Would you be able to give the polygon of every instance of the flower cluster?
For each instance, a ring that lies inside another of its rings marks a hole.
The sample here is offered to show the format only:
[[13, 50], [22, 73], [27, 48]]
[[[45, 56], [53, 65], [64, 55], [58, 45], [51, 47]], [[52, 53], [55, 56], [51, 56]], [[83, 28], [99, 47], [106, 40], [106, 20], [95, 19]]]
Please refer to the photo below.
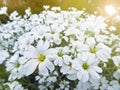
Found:
[[118, 29], [113, 26], [106, 23], [104, 17], [86, 13], [85, 10], [78, 10], [74, 8], [70, 8], [68, 11], [62, 10], [58, 7], [52, 7], [50, 10], [49, 6], [44, 6], [45, 10], [37, 14], [32, 14], [29, 7], [25, 12], [25, 16], [20, 16], [17, 11], [15, 11], [9, 15], [9, 21], [5, 24], [0, 23], [0, 63], [6, 67], [6, 71], [9, 72], [9, 75], [5, 85], [9, 85], [10, 89], [11, 90], [69, 90], [120, 90], [120, 35], [113, 33]]

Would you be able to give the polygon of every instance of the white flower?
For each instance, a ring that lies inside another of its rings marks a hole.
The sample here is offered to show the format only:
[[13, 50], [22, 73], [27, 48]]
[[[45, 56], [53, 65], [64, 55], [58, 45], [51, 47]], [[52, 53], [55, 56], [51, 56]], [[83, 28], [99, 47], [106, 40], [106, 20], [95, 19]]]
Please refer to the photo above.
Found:
[[116, 80], [112, 80], [110, 83], [110, 86], [108, 86], [107, 90], [120, 90], [120, 85]]
[[20, 85], [18, 81], [12, 81], [14, 82], [10, 82], [4, 83], [9, 86], [10, 90], [26, 90], [28, 89], [24, 89], [21, 84]]
[[[42, 39], [45, 38], [45, 34], [46, 35], [49, 30], [50, 32], [50, 27], [43, 25], [37, 25], [39, 26], [34, 26], [34, 29], [33, 27], [31, 32], [28, 32], [32, 35], [34, 35], [30, 37], [32, 38], [33, 36], [37, 41], [38, 38]], [[39, 22], [39, 21], [38, 20], [38, 22]], [[35, 21], [35, 23], [36, 23], [36, 22]]]
[[23, 71], [20, 72], [24, 74], [27, 76], [33, 73], [36, 69], [37, 68], [38, 68], [39, 74], [46, 75], [46, 76], [49, 75], [49, 71], [47, 70], [53, 71], [54, 70], [54, 66], [52, 62], [50, 61], [49, 57], [51, 54], [51, 52], [49, 48], [49, 42], [45, 41], [47, 42], [43, 42], [42, 40], [40, 40], [37, 45], [36, 48], [32, 46], [29, 47], [28, 51], [25, 52], [24, 55], [28, 60], [24, 66]]
[[64, 32], [66, 36], [74, 35], [77, 36], [81, 34], [83, 32], [80, 32], [79, 28], [75, 28], [78, 26], [74, 27], [75, 26], [69, 26], [71, 27], [67, 27], [69, 28]]
[[[28, 49], [30, 45], [34, 42], [34, 37], [29, 33], [27, 33], [25, 34], [20, 37], [19, 38], [17, 43], [16, 44], [20, 45], [15, 48], [18, 49], [23, 53], [22, 51], [24, 51]], [[31, 39], [30, 40], [30, 38], [31, 38]], [[23, 41], [23, 39], [24, 39], [24, 40]]]
[[9, 17], [11, 21], [12, 20], [20, 20], [21, 16], [17, 16], [19, 15], [17, 11], [15, 11], [11, 13]]
[[62, 57], [64, 58], [63, 59], [64, 63], [60, 70], [63, 74], [73, 74], [77, 71], [74, 70], [72, 64], [73, 66], [73, 61], [71, 57], [66, 55]]
[[38, 89], [41, 90], [50, 90], [48, 88], [50, 85], [50, 83], [46, 82], [41, 83], [43, 84], [38, 85]]
[[82, 53], [83, 52], [87, 52], [94, 56], [95, 57], [102, 61], [107, 62], [108, 60], [111, 56], [111, 48], [110, 48], [106, 45], [103, 43], [97, 43], [94, 38], [87, 38], [86, 43], [86, 44], [81, 45], [81, 48], [83, 48], [78, 51]]
[[28, 16], [32, 15], [31, 14], [30, 6], [29, 8], [25, 10], [26, 15]]
[[84, 82], [84, 83], [80, 81], [79, 80], [78, 84], [77, 84], [75, 89], [73, 90], [88, 90], [90, 87], [90, 83], [88, 82]]
[[46, 10], [47, 10], [51, 7], [49, 5], [45, 5], [42, 7]]
[[108, 85], [108, 80], [106, 80], [106, 77], [99, 76], [102, 77], [100, 79], [96, 79], [95, 81], [95, 79], [91, 79], [90, 82], [91, 82], [91, 86], [96, 90], [98, 89], [103, 90], [107, 89]]
[[60, 33], [62, 32], [61, 26], [60, 28], [58, 24], [53, 24], [52, 26], [51, 24], [51, 29], [50, 30], [46, 32], [45, 37], [47, 41], [48, 39], [48, 41], [53, 43], [53, 42], [58, 45], [61, 44], [62, 41], [60, 37]]
[[47, 77], [48, 76], [39, 75], [38, 77], [38, 74], [35, 78], [37, 82], [38, 80], [39, 85], [40, 84], [44, 83]]
[[115, 71], [113, 75], [116, 80], [117, 78], [118, 82], [120, 79], [120, 69], [119, 69]]
[[101, 73], [102, 71], [103, 70], [99, 67], [98, 67], [97, 63], [98, 65], [98, 61], [93, 57], [87, 53], [85, 53], [81, 55], [79, 54], [77, 58], [75, 58], [75, 60], [73, 62], [73, 69], [74, 67], [77, 71], [77, 78], [83, 82], [87, 82], [90, 78], [99, 79], [100, 79], [100, 77], [98, 73]]
[[12, 81], [11, 80], [19, 79], [23, 76], [21, 72], [19, 71], [22, 69], [23, 65], [26, 61], [27, 60], [23, 57], [19, 57], [19, 53], [17, 51], [6, 63], [6, 70], [10, 72], [10, 74], [8, 80]]
[[8, 56], [9, 58], [9, 56], [8, 52], [4, 50], [0, 50], [0, 64], [1, 64], [5, 61]]
[[3, 7], [1, 8], [0, 9], [0, 14], [7, 14], [7, 7]]
[[51, 10], [54, 11], [60, 11], [62, 9], [59, 7], [52, 7]]
[[60, 48], [56, 48], [56, 52], [54, 54], [55, 59], [54, 62], [55, 65], [62, 66], [64, 64], [63, 59], [64, 55], [65, 55], [69, 52], [68, 47], [58, 47]]
[[40, 75], [36, 76], [36, 79], [39, 83], [40, 84], [46, 81], [47, 82], [51, 83], [52, 81], [53, 83], [57, 81], [58, 74], [55, 70], [54, 72], [52, 72], [48, 75], [50, 76], [46, 76]]
[[116, 31], [118, 29], [114, 26], [110, 26], [109, 29], [111, 31]]
[[61, 81], [59, 85], [61, 87], [58, 89], [62, 90], [60, 89], [69, 90], [70, 84], [69, 86], [69, 81], [64, 81], [66, 80], [62, 81]]
[[112, 57], [114, 63], [118, 68], [120, 65], [120, 56], [116, 56]]
[[89, 31], [99, 35], [100, 31], [105, 31], [107, 24], [103, 21], [105, 21], [105, 18], [100, 16], [90, 15], [88, 15], [87, 18], [80, 21], [81, 25], [81, 30]]

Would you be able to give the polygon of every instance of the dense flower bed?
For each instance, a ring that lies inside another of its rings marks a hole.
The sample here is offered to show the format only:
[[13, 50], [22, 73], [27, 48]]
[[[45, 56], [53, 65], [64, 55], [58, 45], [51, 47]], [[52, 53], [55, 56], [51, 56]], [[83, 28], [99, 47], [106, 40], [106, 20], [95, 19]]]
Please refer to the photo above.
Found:
[[[113, 26], [109, 25], [104, 21], [106, 20], [104, 17], [86, 13], [85, 10], [78, 10], [74, 8], [70, 8], [68, 11], [62, 10], [58, 7], [52, 7], [50, 10], [49, 6], [44, 6], [45, 10], [38, 14], [32, 14], [30, 10], [31, 9], [27, 9], [24, 16], [21, 16], [15, 11], [9, 15], [9, 21], [5, 24], [0, 23], [0, 64], [5, 66], [6, 70], [9, 74], [8, 79], [3, 80], [0, 88], [8, 90], [120, 90], [120, 36], [113, 32], [118, 29]], [[7, 14], [5, 7], [3, 11], [1, 8], [1, 14]]]

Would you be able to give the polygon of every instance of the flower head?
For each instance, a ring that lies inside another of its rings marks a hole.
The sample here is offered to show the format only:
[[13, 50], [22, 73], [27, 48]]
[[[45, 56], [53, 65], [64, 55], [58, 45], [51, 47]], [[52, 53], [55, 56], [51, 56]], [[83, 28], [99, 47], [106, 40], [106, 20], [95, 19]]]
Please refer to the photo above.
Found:
[[[41, 40], [40, 40], [37, 45], [36, 48], [32, 46], [29, 47], [28, 51], [26, 51], [24, 55], [27, 59], [28, 60], [24, 66], [23, 68], [24, 68], [23, 72], [25, 72], [23, 74], [27, 75], [27, 76], [33, 73], [36, 69], [37, 68], [38, 68], [39, 74], [48, 75], [49, 75], [49, 71], [47, 70], [53, 71], [54, 70], [54, 66], [52, 62], [51, 61], [49, 56], [52, 54], [50, 53], [51, 51], [49, 48], [49, 42], [44, 42]], [[29, 71], [28, 69], [29, 67]]]
[[99, 79], [100, 77], [98, 73], [101, 73], [102, 71], [102, 70], [98, 65], [98, 63], [96, 59], [88, 54], [89, 53], [85, 53], [81, 55], [78, 55], [77, 59], [76, 57], [75, 60], [73, 62], [73, 69], [74, 67], [77, 71], [77, 78], [83, 82], [87, 82], [90, 78]]
[[1, 8], [0, 9], [0, 14], [7, 14], [7, 7], [3, 7]]

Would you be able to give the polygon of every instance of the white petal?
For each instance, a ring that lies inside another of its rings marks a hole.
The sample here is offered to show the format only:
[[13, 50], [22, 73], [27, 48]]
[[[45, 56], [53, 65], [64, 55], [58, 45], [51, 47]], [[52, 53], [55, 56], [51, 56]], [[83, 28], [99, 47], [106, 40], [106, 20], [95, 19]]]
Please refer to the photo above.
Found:
[[20, 72], [24, 74], [27, 76], [31, 74], [35, 71], [36, 68], [39, 63], [40, 62], [38, 62], [34, 60], [31, 60], [27, 62], [23, 67], [23, 71]]
[[71, 60], [71, 57], [66, 55], [63, 56], [64, 63], [68, 65]]
[[102, 43], [99, 43], [97, 46], [97, 48], [102, 49], [108, 51], [109, 54], [111, 52], [111, 48], [110, 48]]
[[115, 65], [118, 66], [119, 66], [120, 62], [120, 56], [115, 56], [112, 58]]
[[90, 47], [94, 47], [96, 42], [95, 43], [95, 39], [90, 37], [88, 38], [87, 38], [86, 42]]
[[80, 64], [80, 61], [78, 59], [74, 59], [76, 60], [73, 60], [72, 67], [77, 70], [80, 70], [82, 68]]
[[56, 44], [58, 45], [61, 44], [61, 39], [54, 38], [55, 45]]
[[67, 75], [67, 78], [71, 80], [76, 80], [77, 79], [77, 75], [75, 74], [69, 74], [71, 75]]
[[67, 74], [67, 73], [69, 69], [67, 66], [65, 66], [61, 68], [60, 71], [61, 73], [66, 74]]
[[20, 57], [18, 61], [20, 64], [23, 64], [28, 61], [27, 60], [25, 57]]
[[64, 62], [63, 64], [63, 59], [62, 58], [58, 58], [58, 64], [59, 66], [63, 66]]
[[118, 70], [112, 75], [118, 80], [120, 79], [120, 70]]
[[8, 80], [11, 81], [16, 79], [17, 77], [17, 73], [11, 73], [9, 76]]
[[78, 71], [77, 76], [78, 79], [81, 80], [83, 76], [83, 72], [82, 71]]
[[0, 52], [0, 64], [3, 63], [4, 60], [9, 56], [8, 52], [7, 52], [3, 50], [1, 51]]
[[89, 80], [89, 76], [88, 71], [84, 71], [83, 74], [82, 80], [83, 82], [87, 82]]
[[[37, 50], [38, 50], [44, 51], [48, 49], [49, 47], [50, 46], [48, 41], [44, 42], [41, 40], [40, 40], [37, 45]], [[39, 52], [40, 52], [41, 51], [39, 51]]]
[[79, 52], [89, 51], [87, 50], [89, 50], [89, 46], [87, 45], [79, 45], [78, 49], [79, 47]]
[[88, 52], [84, 52], [80, 55], [82, 55], [82, 59], [81, 60], [86, 62], [90, 57], [90, 53]]
[[103, 52], [103, 50], [99, 50], [96, 54], [98, 58], [99, 59], [105, 62], [109, 61], [106, 59], [109, 58], [105, 56]]
[[97, 72], [102, 73], [102, 69], [101, 68], [97, 66], [93, 66], [93, 69]]
[[38, 56], [39, 54], [39, 53], [36, 48], [35, 48], [32, 46], [30, 46], [28, 51], [24, 52], [24, 54], [23, 55], [27, 58], [34, 58]]
[[22, 85], [18, 85], [14, 87], [14, 90], [22, 90], [24, 89], [20, 86]]
[[47, 40], [44, 44], [44, 48], [48, 49], [50, 45], [48, 41]]
[[39, 80], [40, 78], [40, 76], [36, 76], [35, 79], [35, 80]]
[[39, 67], [39, 74], [41, 74], [47, 76], [49, 75], [48, 69], [47, 68], [44, 64], [40, 64]]
[[100, 75], [99, 77], [98, 72], [97, 74], [94, 70], [90, 69], [89, 72], [91, 76], [95, 79], [100, 79]]
[[38, 55], [38, 52], [36, 48], [32, 46], [29, 46], [28, 52], [29, 51], [34, 53], [32, 54]]
[[[53, 55], [57, 54], [57, 50], [54, 48], [50, 49], [47, 50], [48, 53], [47, 54]], [[51, 57], [52, 57], [52, 56], [51, 55]]]
[[54, 70], [54, 66], [52, 62], [48, 61], [46, 63], [46, 67], [52, 72]]
[[43, 42], [44, 41], [40, 40], [37, 45], [37, 47], [38, 50], [43, 47], [40, 46], [43, 46]]

